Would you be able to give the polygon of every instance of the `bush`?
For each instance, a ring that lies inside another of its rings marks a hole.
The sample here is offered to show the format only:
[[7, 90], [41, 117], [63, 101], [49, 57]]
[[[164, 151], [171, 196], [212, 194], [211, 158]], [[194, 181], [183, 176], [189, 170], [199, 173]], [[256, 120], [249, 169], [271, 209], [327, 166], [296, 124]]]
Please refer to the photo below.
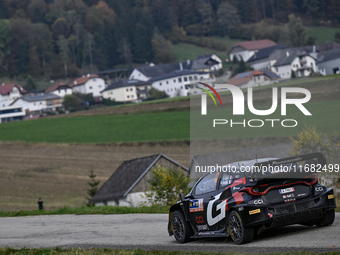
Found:
[[158, 90], [154, 88], [151, 88], [149, 92], [149, 96], [150, 95], [148, 99], [146, 100], [152, 100], [159, 99], [168, 98], [169, 96], [166, 92]]
[[149, 201], [153, 204], [159, 204], [167, 206], [174, 204], [179, 198], [180, 192], [185, 194], [189, 192], [188, 186], [190, 179], [189, 175], [185, 174], [183, 170], [179, 169], [175, 169], [167, 168], [163, 166], [156, 166], [152, 171], [152, 178], [148, 181], [150, 185], [150, 191], [146, 192], [146, 196]]

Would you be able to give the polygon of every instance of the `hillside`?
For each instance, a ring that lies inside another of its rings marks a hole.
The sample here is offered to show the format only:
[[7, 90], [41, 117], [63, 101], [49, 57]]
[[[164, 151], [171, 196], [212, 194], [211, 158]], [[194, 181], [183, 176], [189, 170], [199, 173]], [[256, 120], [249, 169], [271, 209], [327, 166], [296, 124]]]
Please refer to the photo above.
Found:
[[216, 51], [225, 60], [226, 53], [235, 42], [242, 40], [262, 39], [266, 38], [281, 43], [291, 44], [286, 24], [291, 22], [290, 14], [294, 14], [305, 26], [309, 26], [303, 40], [305, 44], [319, 43], [335, 39], [335, 30], [340, 22], [339, 18], [340, 2], [334, 1], [330, 4], [325, 0], [303, 1], [261, 1], [261, 5], [251, 0], [239, 1], [234, 0], [226, 1], [219, 0], [215, 1], [199, 0], [195, 1], [167, 0], [148, 1], [128, 0], [23, 0], [19, 1], [0, 1], [0, 81], [5, 82], [9, 79], [26, 80], [28, 75], [46, 82], [50, 79], [59, 79], [121, 67], [127, 68], [126, 76], [133, 66], [149, 62], [162, 63], [192, 59], [207, 51]]

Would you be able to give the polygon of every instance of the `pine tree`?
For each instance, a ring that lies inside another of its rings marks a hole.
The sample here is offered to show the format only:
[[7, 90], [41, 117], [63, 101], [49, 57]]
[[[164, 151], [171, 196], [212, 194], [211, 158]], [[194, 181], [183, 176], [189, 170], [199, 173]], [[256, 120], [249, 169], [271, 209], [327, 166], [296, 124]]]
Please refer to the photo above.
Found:
[[96, 176], [94, 173], [93, 169], [92, 168], [89, 175], [90, 181], [89, 180], [88, 184], [90, 187], [87, 191], [87, 195], [88, 193], [89, 197], [87, 197], [88, 202], [86, 204], [88, 207], [93, 206], [93, 203], [90, 202], [90, 200], [96, 193], [98, 189], [98, 184], [99, 186], [100, 181], [95, 180]]

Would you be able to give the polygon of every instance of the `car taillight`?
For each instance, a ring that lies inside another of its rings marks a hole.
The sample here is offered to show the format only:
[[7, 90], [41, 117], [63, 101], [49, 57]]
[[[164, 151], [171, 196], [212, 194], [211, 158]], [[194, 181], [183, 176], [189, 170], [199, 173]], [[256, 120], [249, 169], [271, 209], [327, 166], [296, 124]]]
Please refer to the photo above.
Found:
[[301, 181], [280, 185], [268, 187], [267, 189], [262, 192], [259, 191], [259, 188], [262, 187], [269, 185], [267, 184], [255, 187], [246, 187], [240, 190], [241, 191], [246, 192], [251, 195], [264, 195], [270, 190], [274, 188], [284, 187], [285, 186], [289, 186], [297, 184], [305, 184], [310, 186], [315, 184], [318, 182], [318, 178], [316, 176], [312, 176], [314, 177], [314, 180], [310, 182], [305, 181]]

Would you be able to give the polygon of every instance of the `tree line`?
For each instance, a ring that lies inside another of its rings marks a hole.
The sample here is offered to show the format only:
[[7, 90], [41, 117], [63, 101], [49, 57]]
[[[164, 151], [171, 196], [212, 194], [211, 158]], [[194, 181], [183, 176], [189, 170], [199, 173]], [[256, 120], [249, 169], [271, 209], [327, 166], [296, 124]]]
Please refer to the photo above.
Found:
[[[68, 77], [100, 70], [107, 70], [120, 65], [131, 67], [133, 63], [143, 63], [152, 61], [158, 63], [164, 63], [174, 61], [174, 55], [171, 44], [183, 40], [184, 36], [192, 40], [199, 37], [220, 36], [228, 36], [232, 38], [252, 39], [254, 33], [251, 27], [251, 34], [241, 25], [257, 23], [266, 19], [271, 24], [280, 24], [288, 22], [288, 15], [292, 13], [300, 17], [305, 23], [315, 25], [330, 25], [337, 26], [340, 22], [340, 2], [333, 0], [236, 0], [125, 0], [5, 0], [0, 2], [0, 75], [13, 77], [24, 76], [56, 78]], [[257, 30], [263, 35], [264, 25]]]

